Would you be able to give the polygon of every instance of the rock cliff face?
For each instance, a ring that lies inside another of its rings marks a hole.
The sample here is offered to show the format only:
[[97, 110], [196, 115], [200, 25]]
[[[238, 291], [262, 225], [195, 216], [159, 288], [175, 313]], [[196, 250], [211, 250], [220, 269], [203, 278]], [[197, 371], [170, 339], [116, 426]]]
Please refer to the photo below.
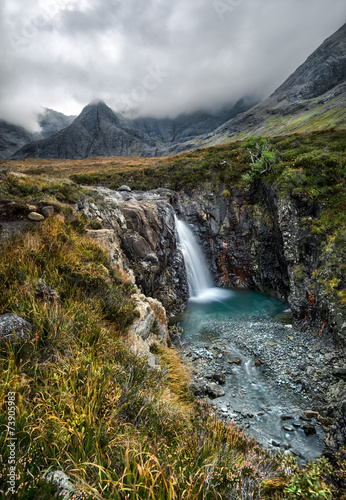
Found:
[[346, 345], [346, 325], [343, 313], [339, 305], [334, 304], [331, 297], [327, 296], [314, 276], [321, 263], [323, 249], [321, 237], [313, 234], [306, 220], [317, 215], [321, 207], [314, 203], [294, 202], [293, 200], [280, 198], [270, 186], [259, 186], [251, 196], [234, 188], [225, 196], [215, 193], [195, 192], [192, 197], [180, 192], [175, 204], [175, 208], [180, 217], [190, 223], [198, 238], [212, 269], [216, 285], [223, 286], [250, 287], [288, 301], [291, 308], [295, 327], [321, 334], [332, 335], [338, 346]]
[[[214, 193], [195, 193], [192, 199], [184, 193], [180, 193], [176, 206], [176, 210], [182, 218], [189, 222], [199, 239], [208, 260], [211, 264], [216, 285], [249, 288], [254, 288], [263, 292], [276, 295], [283, 300], [287, 299], [289, 292], [289, 281], [287, 267], [284, 256], [282, 236], [278, 227], [278, 221], [270, 208], [265, 205], [251, 202], [250, 197], [234, 187], [227, 197]], [[274, 194], [271, 202], [274, 207], [277, 202]]]
[[113, 238], [116, 243], [112, 247], [113, 257], [120, 267], [130, 271], [134, 277], [135, 283], [145, 295], [160, 300], [169, 315], [177, 314], [183, 311], [186, 307], [188, 295], [188, 288], [185, 267], [182, 254], [177, 245], [174, 218], [174, 213], [171, 203], [172, 192], [165, 190], [156, 190], [145, 193], [134, 193], [130, 191], [115, 191], [99, 188], [98, 192], [104, 202], [98, 204], [90, 203], [86, 200], [81, 201], [77, 207], [90, 219], [100, 221], [105, 228], [114, 232]]
[[178, 247], [174, 219], [174, 212], [182, 219], [188, 222], [194, 231], [208, 262], [217, 286], [252, 288], [289, 302], [296, 328], [333, 337], [336, 344], [342, 346], [346, 344], [346, 328], [343, 311], [323, 289], [315, 276], [323, 260], [323, 237], [312, 233], [310, 226], [306, 221], [317, 216], [322, 208], [316, 203], [306, 202], [280, 197], [270, 185], [258, 185], [250, 195], [233, 187], [230, 192], [222, 193], [205, 192], [177, 193], [163, 189], [148, 192], [114, 191], [103, 188], [97, 188], [103, 202], [96, 204], [83, 200], [78, 207], [89, 219], [101, 222], [105, 230], [113, 230], [118, 245], [112, 249], [119, 266], [133, 273], [135, 283], [144, 294], [161, 301], [170, 317], [185, 310], [188, 296], [188, 287], [183, 257]]

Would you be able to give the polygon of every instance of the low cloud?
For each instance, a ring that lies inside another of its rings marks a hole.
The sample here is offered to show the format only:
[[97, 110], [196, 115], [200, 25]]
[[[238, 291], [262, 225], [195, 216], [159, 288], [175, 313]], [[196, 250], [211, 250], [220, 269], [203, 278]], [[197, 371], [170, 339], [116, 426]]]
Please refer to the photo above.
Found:
[[344, 0], [333, 0], [332, 10], [328, 0], [227, 0], [150, 0], [140, 4], [136, 1], [106, 0], [4, 0], [0, 8], [0, 118], [34, 129], [37, 115], [45, 105], [68, 114], [77, 114], [87, 103], [96, 98], [102, 99], [117, 111], [143, 115], [170, 116], [199, 109], [214, 109], [231, 103], [245, 96], [266, 97], [279, 85], [329, 36], [340, 27], [345, 16], [346, 8]]

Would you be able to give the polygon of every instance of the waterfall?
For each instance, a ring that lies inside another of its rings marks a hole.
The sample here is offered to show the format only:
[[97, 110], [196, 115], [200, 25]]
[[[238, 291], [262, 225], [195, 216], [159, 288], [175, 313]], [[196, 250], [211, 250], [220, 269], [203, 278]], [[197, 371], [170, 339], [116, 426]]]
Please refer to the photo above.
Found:
[[199, 302], [208, 302], [218, 300], [224, 300], [230, 297], [232, 293], [228, 290], [218, 288], [213, 286], [212, 280], [204, 257], [194, 234], [187, 224], [179, 219], [175, 218], [176, 227], [181, 250], [184, 258], [188, 281], [189, 289], [190, 301]]

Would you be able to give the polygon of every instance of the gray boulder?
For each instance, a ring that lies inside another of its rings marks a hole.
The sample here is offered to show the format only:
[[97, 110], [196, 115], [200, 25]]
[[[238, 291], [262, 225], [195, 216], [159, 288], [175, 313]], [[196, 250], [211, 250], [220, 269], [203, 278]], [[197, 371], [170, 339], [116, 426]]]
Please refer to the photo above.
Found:
[[58, 488], [58, 493], [60, 498], [60, 494], [64, 498], [71, 498], [72, 494], [78, 492], [78, 488], [75, 487], [71, 482], [69, 477], [62, 471], [57, 471], [51, 470], [46, 474], [45, 479], [49, 482], [54, 483]]
[[131, 192], [131, 188], [127, 185], [124, 185], [120, 186], [117, 190], [117, 191], [124, 192]]
[[215, 398], [221, 397], [225, 395], [225, 391], [217, 384], [213, 382], [208, 384], [207, 385], [207, 392], [210, 397], [214, 399]]
[[0, 342], [3, 344], [9, 343], [13, 344], [25, 341], [29, 339], [30, 335], [33, 331], [32, 325], [20, 317], [13, 313], [7, 313], [0, 316]]

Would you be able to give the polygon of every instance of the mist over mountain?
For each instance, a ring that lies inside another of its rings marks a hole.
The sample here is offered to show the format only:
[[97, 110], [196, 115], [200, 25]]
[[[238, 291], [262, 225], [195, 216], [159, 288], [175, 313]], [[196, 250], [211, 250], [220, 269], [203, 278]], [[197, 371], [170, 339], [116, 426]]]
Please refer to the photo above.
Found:
[[48, 137], [58, 132], [62, 129], [70, 125], [77, 116], [67, 116], [62, 113], [56, 111], [52, 109], [45, 108], [43, 112], [38, 115], [38, 123], [40, 127], [40, 131], [35, 138], [39, 139]]
[[10, 156], [14, 153], [22, 146], [33, 140], [34, 136], [22, 127], [9, 123], [3, 120], [0, 120], [0, 160], [4, 160]]
[[[201, 134], [210, 132], [230, 118], [250, 107], [254, 100], [249, 99], [242, 99], [234, 105], [222, 110], [218, 113], [197, 112], [192, 114], [181, 115], [176, 118], [137, 118], [132, 120], [115, 113], [102, 101], [91, 103], [84, 108], [81, 113], [69, 126], [47, 138], [31, 142], [20, 149], [12, 158], [16, 159], [33, 157], [38, 158], [62, 158], [81, 159], [90, 156], [154, 156], [163, 155], [172, 144], [189, 141]], [[51, 129], [56, 123], [50, 126], [48, 119], [45, 130]], [[59, 117], [59, 127], [63, 118]], [[50, 112], [54, 119], [58, 117]]]
[[[308, 131], [309, 127], [324, 128], [331, 126], [345, 126], [346, 122], [346, 23], [341, 28], [323, 42], [292, 75], [265, 100], [247, 111], [238, 115], [221, 126], [210, 136], [200, 138], [199, 145], [207, 144], [217, 136], [215, 143], [224, 142], [233, 138], [241, 138], [248, 134], [256, 135], [265, 134], [270, 135], [298, 131]], [[182, 150], [193, 145], [181, 145]]]
[[40, 140], [32, 141], [32, 135], [25, 133], [24, 129], [12, 134], [10, 140], [3, 141], [2, 156], [7, 151], [9, 156], [15, 149], [15, 142], [17, 136], [19, 149], [10, 159], [39, 158], [60, 158], [81, 159], [92, 156], [158, 156], [176, 153], [202, 146], [221, 143], [234, 138], [241, 138], [251, 134], [271, 135], [334, 126], [344, 127], [346, 121], [345, 110], [346, 82], [346, 23], [310, 55], [302, 65], [264, 101], [254, 105], [254, 99], [245, 98], [214, 114], [203, 111], [180, 115], [175, 118], [140, 118], [130, 119], [116, 113], [102, 101], [95, 101], [86, 106], [77, 118], [69, 117], [48, 109], [39, 119], [42, 130]]

